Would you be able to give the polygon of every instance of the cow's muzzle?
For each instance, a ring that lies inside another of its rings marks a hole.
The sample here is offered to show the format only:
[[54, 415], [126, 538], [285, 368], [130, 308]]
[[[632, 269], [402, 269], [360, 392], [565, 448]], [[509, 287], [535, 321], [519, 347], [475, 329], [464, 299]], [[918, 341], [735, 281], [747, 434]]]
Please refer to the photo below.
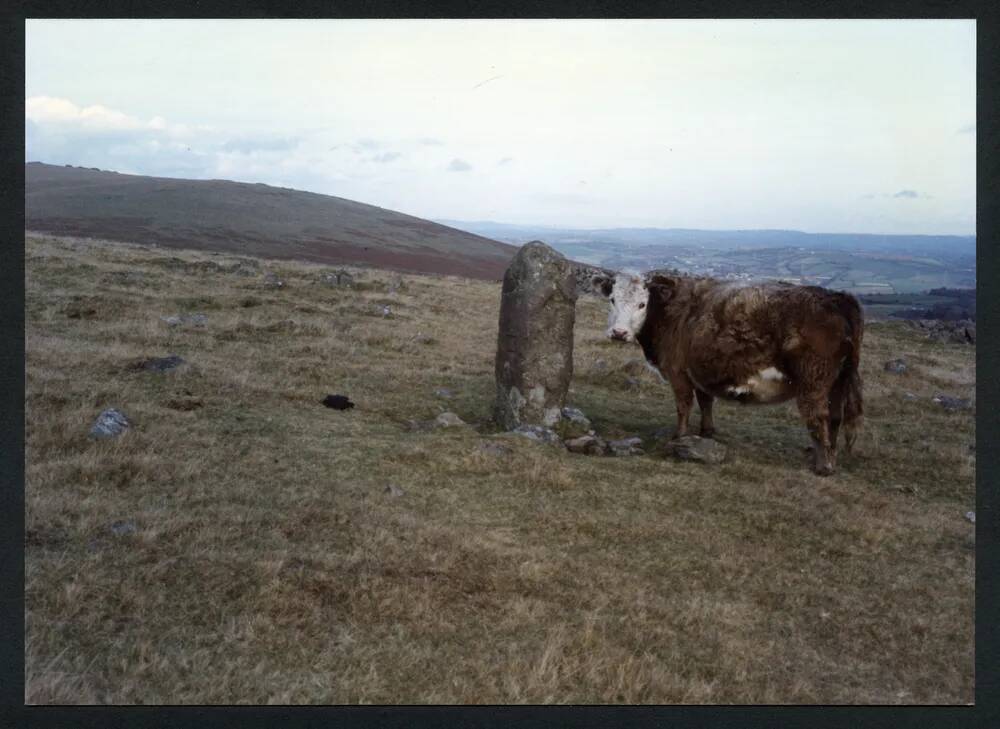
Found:
[[612, 329], [610, 333], [610, 338], [613, 340], [624, 341], [628, 341], [629, 335], [627, 331], [622, 329]]

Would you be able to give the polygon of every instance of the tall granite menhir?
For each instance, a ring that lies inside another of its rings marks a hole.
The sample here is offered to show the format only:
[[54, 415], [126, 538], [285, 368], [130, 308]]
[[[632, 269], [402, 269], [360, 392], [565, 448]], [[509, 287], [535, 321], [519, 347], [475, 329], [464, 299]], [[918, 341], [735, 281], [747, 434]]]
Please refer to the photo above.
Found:
[[505, 274], [502, 289], [495, 371], [497, 388], [493, 419], [508, 430], [522, 424], [554, 425], [560, 418], [561, 410], [565, 403], [573, 368], [573, 333], [577, 287], [572, 264], [558, 252], [538, 240], [523, 246], [514, 257]]

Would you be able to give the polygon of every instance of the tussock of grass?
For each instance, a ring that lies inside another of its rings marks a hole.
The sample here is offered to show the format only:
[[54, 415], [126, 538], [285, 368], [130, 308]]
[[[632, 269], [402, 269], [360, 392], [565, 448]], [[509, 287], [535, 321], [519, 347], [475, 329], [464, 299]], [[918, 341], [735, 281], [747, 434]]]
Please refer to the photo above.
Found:
[[[938, 391], [975, 399], [974, 351], [918, 339], [902, 325], [869, 325], [863, 355], [867, 416], [856, 454], [829, 480], [812, 475], [802, 451], [807, 439], [793, 407], [751, 408], [719, 404], [715, 420], [733, 458], [715, 469], [648, 456], [617, 459], [577, 456], [497, 431], [489, 422], [499, 293], [497, 284], [357, 269], [352, 290], [321, 285], [319, 266], [267, 263], [287, 288], [266, 290], [260, 278], [222, 272], [200, 262], [233, 263], [223, 255], [171, 254], [121, 244], [28, 236], [27, 293], [26, 700], [31, 703], [685, 702], [690, 703], [965, 703], [973, 701], [973, 526], [963, 519], [974, 498], [974, 416], [945, 412], [929, 400]], [[651, 436], [675, 417], [670, 391], [644, 371], [627, 387], [623, 367], [640, 352], [602, 340], [603, 304], [586, 298], [578, 304], [572, 404], [583, 409], [605, 437]], [[123, 408], [135, 425], [118, 441], [92, 442], [86, 431], [104, 407]], [[451, 409], [473, 427], [414, 433], [407, 422], [429, 419]], [[162, 375], [128, 367], [135, 360], [168, 354], [183, 356], [187, 365]], [[159, 318], [183, 312], [205, 312], [208, 325], [169, 327]], [[327, 393], [347, 394], [358, 407], [339, 413], [318, 404]], [[902, 356], [912, 365], [902, 377], [882, 372], [883, 361]], [[117, 536], [109, 527], [118, 520], [133, 523], [135, 532]], [[502, 443], [510, 452], [483, 452], [485, 442]], [[455, 393], [450, 400], [433, 395], [442, 386]]]

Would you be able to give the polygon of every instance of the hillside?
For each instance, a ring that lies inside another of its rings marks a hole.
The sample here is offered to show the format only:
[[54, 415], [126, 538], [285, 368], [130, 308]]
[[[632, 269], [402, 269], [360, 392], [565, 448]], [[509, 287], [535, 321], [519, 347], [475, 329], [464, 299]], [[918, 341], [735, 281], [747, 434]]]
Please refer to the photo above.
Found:
[[[674, 462], [656, 454], [657, 432], [675, 417], [671, 393], [640, 365], [640, 349], [603, 338], [606, 304], [590, 297], [578, 303], [570, 404], [583, 409], [603, 437], [641, 436], [647, 454], [616, 458], [574, 455], [490, 426], [500, 286], [492, 282], [357, 269], [353, 288], [327, 285], [322, 266], [32, 235], [26, 239], [26, 701], [30, 703], [228, 704], [233, 703], [656, 703], [961, 704], [973, 702], [975, 527], [965, 516], [975, 506], [975, 348], [922, 339], [902, 322], [867, 324], [862, 359], [867, 418], [854, 455], [825, 480], [810, 473], [803, 450], [808, 439], [792, 404], [757, 408], [719, 403], [715, 420], [731, 458], [719, 466]], [[86, 434], [100, 412], [114, 406], [133, 423], [118, 439], [95, 441]], [[470, 427], [413, 428], [445, 411], [457, 413]], [[142, 362], [178, 354], [186, 363], [169, 372], [150, 371]], [[940, 393], [972, 400], [972, 410], [949, 411], [931, 399]], [[326, 394], [347, 395], [357, 407], [339, 412], [319, 404]], [[885, 372], [882, 363], [899, 357], [909, 364], [904, 375]], [[268, 289], [265, 273], [275, 272], [287, 285]]]
[[491, 280], [500, 279], [515, 249], [511, 246], [415, 217], [336, 197], [264, 185], [215, 180], [190, 180], [141, 176], [33, 162], [26, 164], [26, 229], [42, 232], [123, 241], [141, 240], [148, 244], [333, 264], [369, 265], [398, 270], [458, 275]]

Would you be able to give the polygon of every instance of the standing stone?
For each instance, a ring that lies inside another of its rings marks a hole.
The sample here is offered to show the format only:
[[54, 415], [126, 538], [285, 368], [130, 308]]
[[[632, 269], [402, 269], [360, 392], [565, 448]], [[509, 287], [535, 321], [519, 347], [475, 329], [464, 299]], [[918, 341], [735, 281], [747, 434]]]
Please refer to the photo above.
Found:
[[573, 268], [566, 258], [540, 241], [534, 241], [523, 246], [514, 257], [505, 274], [502, 289], [495, 371], [497, 392], [493, 418], [508, 431], [524, 423], [551, 426], [558, 422], [565, 403], [573, 367], [573, 332], [577, 286]]

